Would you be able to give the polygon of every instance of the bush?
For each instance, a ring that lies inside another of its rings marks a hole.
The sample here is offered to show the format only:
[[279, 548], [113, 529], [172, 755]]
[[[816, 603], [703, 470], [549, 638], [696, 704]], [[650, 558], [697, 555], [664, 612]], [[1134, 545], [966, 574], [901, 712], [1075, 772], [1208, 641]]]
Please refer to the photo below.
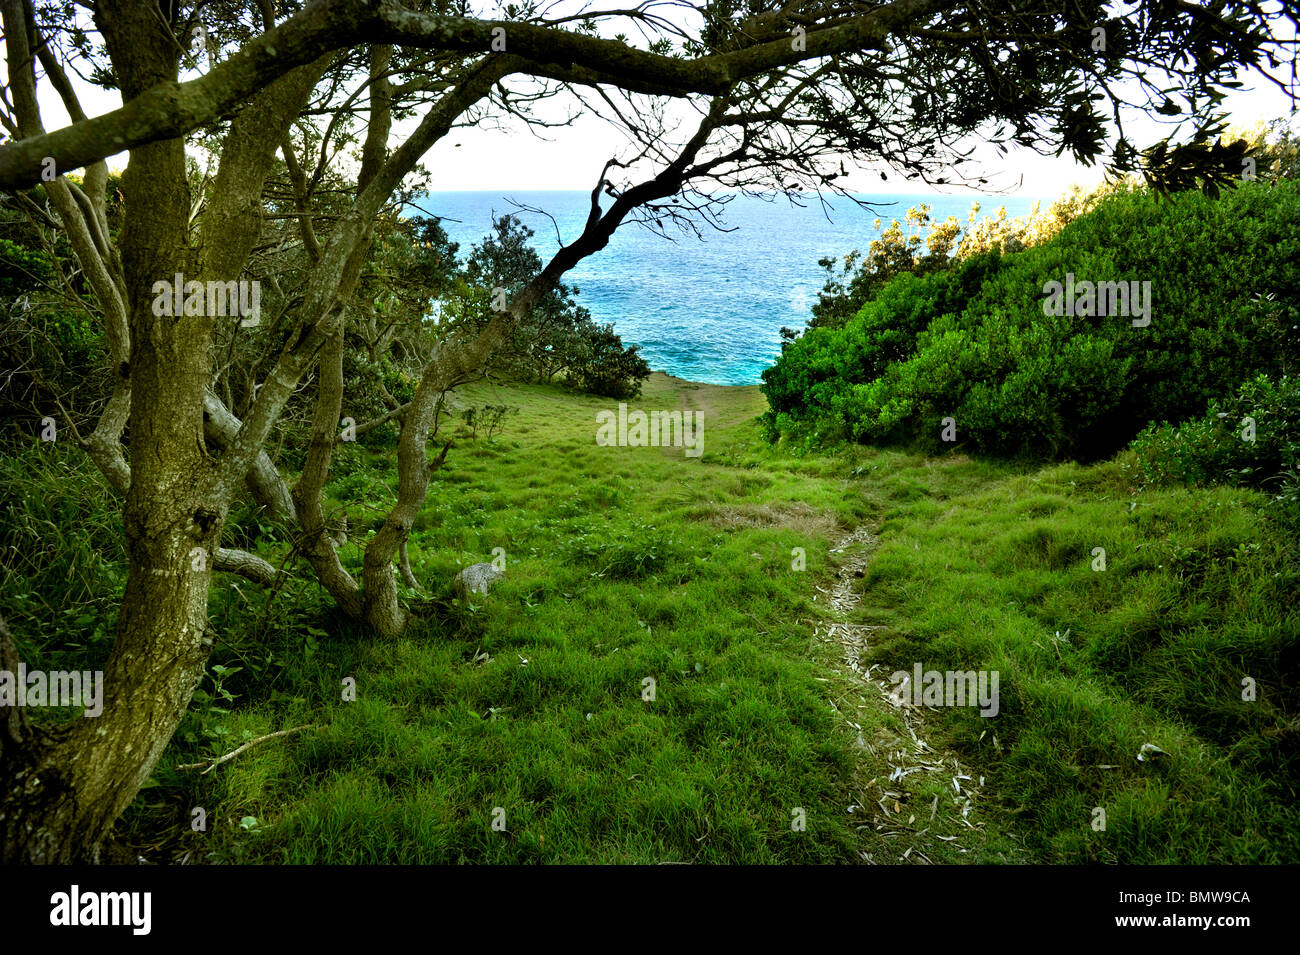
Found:
[[[772, 411], [764, 418], [768, 434], [938, 446], [943, 417], [955, 418], [959, 444], [978, 450], [1052, 457], [1100, 458], [1121, 449], [1150, 421], [1179, 422], [1201, 413], [1211, 398], [1232, 392], [1257, 374], [1282, 375], [1300, 360], [1294, 332], [1300, 307], [1300, 185], [1290, 180], [1272, 187], [1249, 182], [1215, 200], [1193, 192], [1162, 199], [1143, 190], [1120, 190], [1039, 246], [1009, 254], [985, 253], [928, 276], [896, 276], [842, 328], [814, 328], [789, 345], [762, 378]], [[1131, 316], [1047, 315], [1044, 308], [1046, 282], [1063, 281], [1068, 272], [1081, 281], [1150, 282], [1150, 325], [1134, 328]]]
[[[925, 203], [906, 211], [906, 233], [903, 222], [895, 218], [888, 229], [881, 230], [881, 219], [874, 221], [880, 236], [871, 242], [865, 255], [856, 249], [841, 258], [839, 275], [835, 270], [838, 261], [830, 256], [817, 262], [827, 273], [827, 280], [814, 305], [806, 329], [842, 327], [865, 304], [878, 295], [898, 275], [922, 276], [947, 270], [967, 258], [992, 252], [1005, 253], [1037, 245], [1059, 232], [1064, 225], [1088, 211], [1103, 198], [1125, 188], [1124, 182], [1109, 182], [1086, 192], [1075, 185], [1043, 211], [1036, 202], [1027, 216], [1008, 218], [1005, 207], [998, 208], [995, 215], [976, 220], [981, 206], [973, 203], [965, 230], [953, 215], [941, 223], [931, 220], [931, 206]], [[781, 338], [787, 342], [798, 338], [799, 332], [782, 327]], [[928, 230], [923, 252], [922, 230]]]
[[570, 350], [566, 357], [566, 383], [577, 390], [609, 398], [624, 399], [636, 397], [640, 392], [643, 381], [652, 373], [649, 365], [639, 354], [637, 346], [625, 346], [610, 324], [604, 326], [589, 323], [580, 327], [569, 346]]
[[1223, 401], [1211, 401], [1207, 414], [1178, 426], [1167, 423], [1150, 426], [1132, 442], [1136, 466], [1144, 482], [1159, 484], [1178, 482], [1205, 484], [1231, 484], [1255, 487], [1272, 492], [1274, 501], [1293, 516], [1300, 512], [1300, 378], [1283, 377], [1275, 381], [1262, 374], [1241, 386], [1234, 395]]
[[935, 317], [962, 311], [988, 278], [1003, 266], [1003, 258], [997, 251], [976, 255], [955, 265], [951, 270], [920, 276], [906, 272], [887, 284], [876, 298], [863, 305], [855, 319], [843, 328], [810, 327], [796, 343], [789, 345], [777, 365], [763, 373], [763, 388], [773, 412], [800, 415], [807, 408], [833, 408], [849, 398], [843, 394], [845, 383], [878, 380], [891, 365], [915, 355], [918, 338]]
[[517, 413], [520, 409], [502, 405], [485, 404], [480, 407], [470, 407], [464, 410], [461, 415], [465, 428], [469, 430], [471, 437], [477, 438], [479, 429], [483, 429], [485, 438], [489, 440], [497, 433], [503, 429], [506, 416], [511, 413]]

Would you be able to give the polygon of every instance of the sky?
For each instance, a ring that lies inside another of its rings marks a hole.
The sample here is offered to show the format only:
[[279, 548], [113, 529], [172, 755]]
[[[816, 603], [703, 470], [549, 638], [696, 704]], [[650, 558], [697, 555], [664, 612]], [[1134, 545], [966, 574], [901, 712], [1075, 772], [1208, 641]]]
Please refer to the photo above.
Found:
[[[430, 191], [498, 191], [591, 190], [607, 158], [628, 153], [624, 135], [602, 119], [584, 113], [570, 126], [534, 133], [518, 121], [503, 129], [457, 128], [426, 155], [423, 165], [431, 171]], [[971, 194], [977, 192], [1040, 197], [1059, 196], [1070, 184], [1091, 185], [1105, 177], [1102, 166], [1084, 167], [1067, 157], [1046, 157], [1013, 145], [1004, 157], [988, 146], [975, 142], [979, 173], [990, 179], [990, 186], [974, 189], [957, 186], [935, 188], [888, 173], [888, 181], [880, 181], [881, 167], [854, 169], [843, 183], [852, 192], [910, 195], [926, 193]], [[1246, 127], [1287, 114], [1291, 108], [1283, 91], [1254, 74], [1242, 74], [1246, 89], [1229, 92], [1225, 102], [1235, 126]], [[41, 82], [39, 92], [46, 129], [51, 130], [67, 123], [67, 116], [49, 83]], [[91, 88], [78, 91], [89, 116], [107, 112], [121, 104], [115, 94]], [[1143, 132], [1151, 143], [1162, 135], [1152, 122]], [[128, 159], [125, 152], [109, 159], [110, 166], [121, 169]], [[397, 136], [415, 125], [413, 120], [395, 127]]]
[[[428, 152], [424, 165], [432, 172], [430, 187], [432, 191], [489, 191], [506, 187], [518, 190], [591, 190], [606, 159], [617, 152], [625, 139], [605, 121], [584, 115], [570, 128], [542, 131], [547, 140], [532, 134], [520, 124], [510, 131], [459, 129]], [[1106, 174], [1101, 166], [1086, 167], [1067, 157], [1041, 156], [1026, 148], [1011, 146], [1004, 157], [990, 147], [977, 148], [975, 157], [1000, 193], [1038, 197], [1059, 195], [1072, 183], [1089, 185], [1100, 182]], [[1290, 109], [1286, 96], [1274, 85], [1255, 82], [1255, 89], [1233, 92], [1225, 100], [1235, 126], [1247, 127], [1285, 115]], [[918, 181], [906, 181], [889, 173], [889, 181], [880, 181], [880, 166], [852, 171], [846, 183], [855, 192], [912, 194], [935, 190]], [[944, 191], [954, 194], [988, 192], [984, 189], [951, 188]], [[1153, 141], [1161, 135], [1153, 125], [1149, 130]]]

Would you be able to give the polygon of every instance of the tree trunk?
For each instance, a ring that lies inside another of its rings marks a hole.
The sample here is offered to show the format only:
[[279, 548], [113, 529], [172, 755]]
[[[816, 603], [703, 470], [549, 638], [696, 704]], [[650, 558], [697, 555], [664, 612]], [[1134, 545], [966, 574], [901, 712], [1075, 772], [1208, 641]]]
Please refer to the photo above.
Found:
[[[180, 722], [203, 673], [211, 642], [207, 635], [207, 600], [212, 558], [218, 547], [226, 507], [212, 494], [212, 470], [203, 443], [204, 390], [210, 374], [211, 318], [201, 316], [161, 317], [152, 314], [152, 283], [185, 269], [189, 205], [183, 142], [177, 138], [134, 149], [122, 185], [126, 208], [121, 244], [131, 335], [129, 424], [133, 449], [124, 514], [129, 573], [115, 641], [104, 671], [102, 713], [47, 730], [20, 732], [21, 742], [8, 741], [0, 752], [0, 862], [52, 863], [114, 861], [110, 835], [115, 821], [136, 796]], [[177, 78], [175, 43], [150, 0], [123, 0], [99, 9], [100, 24], [126, 100], [158, 82]]]

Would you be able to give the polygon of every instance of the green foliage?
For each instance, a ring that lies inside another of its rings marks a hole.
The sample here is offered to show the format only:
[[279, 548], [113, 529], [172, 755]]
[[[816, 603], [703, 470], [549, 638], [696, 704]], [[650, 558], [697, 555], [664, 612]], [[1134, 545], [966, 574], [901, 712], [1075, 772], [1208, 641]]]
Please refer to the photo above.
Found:
[[[505, 378], [529, 382], [548, 383], [559, 377], [576, 390], [608, 397], [625, 398], [635, 396], [651, 371], [635, 346], [625, 346], [610, 324], [599, 325], [573, 298], [579, 289], [561, 284], [547, 291], [514, 328], [506, 345], [498, 349], [492, 359], [492, 371]], [[486, 327], [503, 295], [506, 302], [543, 270], [542, 260], [530, 243], [534, 231], [509, 214], [494, 219], [492, 233], [474, 247], [466, 266], [456, 308], [473, 327]]]
[[[1111, 182], [1087, 191], [1074, 186], [1042, 212], [1036, 202], [1027, 216], [1008, 218], [1005, 207], [999, 207], [993, 215], [977, 219], [980, 203], [973, 203], [965, 229], [952, 215], [942, 223], [931, 220], [931, 206], [923, 204], [909, 209], [906, 214], [907, 232], [900, 220], [894, 219], [888, 229], [881, 231], [881, 219], [874, 220], [879, 236], [871, 242], [865, 255], [855, 250], [844, 256], [837, 275], [835, 258], [825, 257], [817, 263], [827, 271], [827, 280], [814, 305], [806, 328], [841, 328], [865, 305], [882, 294], [894, 279], [907, 275], [923, 276], [958, 268], [963, 261], [989, 253], [1008, 253], [1041, 244], [1105, 197], [1123, 188], [1123, 183]], [[786, 342], [795, 340], [799, 333], [784, 327], [780, 334]], [[928, 229], [923, 251], [921, 232]]]
[[8, 239], [0, 237], [0, 299], [13, 299], [25, 293], [53, 282], [55, 277], [55, 268], [48, 254], [28, 248]]
[[75, 653], [102, 663], [110, 645], [127, 576], [120, 501], [88, 458], [67, 439], [9, 448], [0, 457], [0, 605], [26, 663], [32, 667], [60, 668]]
[[954, 268], [922, 277], [905, 272], [882, 288], [878, 296], [863, 306], [855, 320], [842, 328], [810, 328], [799, 341], [788, 347], [775, 367], [764, 373], [764, 391], [775, 414], [797, 415], [805, 407], [837, 408], [844, 414], [858, 397], [844, 388], [844, 383], [880, 379], [890, 366], [913, 355], [917, 337], [925, 330], [933, 315], [949, 315], [963, 310], [971, 299], [978, 294], [984, 282], [1003, 267], [1003, 258], [995, 251], [974, 256], [957, 264]]
[[[346, 386], [344, 413], [358, 424], [381, 416], [390, 410], [384, 392], [402, 404], [413, 396], [415, 384], [410, 374], [403, 371], [395, 360], [386, 356], [373, 360], [366, 351], [358, 348], [346, 348], [343, 354], [343, 373]], [[391, 421], [358, 435], [358, 443], [368, 447], [377, 447], [388, 444], [396, 437], [398, 425]]]
[[[103, 358], [105, 350], [99, 319], [84, 306], [91, 296], [84, 275], [63, 276], [51, 249], [59, 256], [71, 253], [61, 232], [47, 232], [0, 209], [0, 366], [6, 370], [0, 378], [0, 418], [12, 424], [31, 417], [34, 409], [67, 412], [59, 415], [60, 427], [71, 422], [94, 429], [94, 414], [107, 388]], [[74, 390], [68, 386], [74, 381], [82, 386]]]
[[477, 438], [479, 428], [483, 429], [485, 438], [490, 439], [503, 428], [506, 416], [513, 412], [518, 412], [519, 408], [511, 408], [504, 404], [497, 405], [491, 404], [485, 404], [480, 407], [469, 407], [462, 412], [462, 419], [466, 428], [470, 430], [472, 437]]
[[[913, 443], [938, 448], [945, 417], [955, 419], [959, 444], [998, 453], [1091, 457], [1113, 453], [1152, 420], [1180, 421], [1205, 409], [1206, 403], [1260, 373], [1280, 374], [1300, 361], [1294, 330], [1300, 295], [1300, 185], [1284, 181], [1273, 187], [1249, 182], [1215, 200], [1193, 192], [1162, 199], [1147, 191], [1119, 191], [1041, 245], [977, 265], [968, 260], [927, 276], [899, 275], [841, 329], [813, 329], [788, 347], [763, 380], [772, 411], [764, 418], [770, 436]], [[1131, 316], [1045, 315], [1046, 282], [1064, 282], [1069, 272], [1080, 282], [1150, 282], [1150, 325], [1134, 328]]]
[[[840, 327], [894, 278], [906, 274], [924, 275], [945, 268], [960, 227], [953, 216], [943, 223], [933, 223], [930, 217], [931, 206], [923, 204], [908, 210], [906, 216], [907, 232], [900, 220], [894, 219], [887, 230], [880, 231], [881, 219], [874, 220], [879, 237], [871, 242], [865, 255], [856, 250], [843, 257], [838, 276], [835, 271], [836, 259], [828, 257], [817, 262], [828, 273], [826, 282], [813, 308], [808, 327]], [[926, 251], [922, 251], [921, 229], [930, 229]], [[782, 338], [788, 341], [796, 338], [796, 332], [782, 328]]]
[[614, 578], [637, 578], [664, 570], [669, 565], [680, 567], [687, 556], [686, 549], [672, 537], [652, 525], [637, 521], [615, 531], [607, 527], [594, 528], [573, 534], [559, 550], [565, 560], [587, 563], [596, 567], [596, 575]]
[[1293, 117], [1278, 118], [1267, 124], [1258, 144], [1258, 165], [1256, 173], [1259, 178], [1286, 179], [1300, 179], [1300, 129], [1296, 125]]
[[643, 382], [652, 373], [648, 363], [640, 356], [638, 346], [623, 346], [621, 339], [614, 331], [612, 324], [600, 325], [588, 323], [568, 342], [567, 359], [567, 383], [580, 391], [605, 397], [624, 399], [639, 396]]
[[1284, 377], [1275, 381], [1263, 374], [1243, 384], [1231, 398], [1211, 401], [1207, 414], [1179, 425], [1165, 423], [1150, 426], [1132, 442], [1138, 470], [1146, 482], [1156, 484], [1176, 483], [1229, 484], [1259, 488], [1273, 492], [1273, 502], [1294, 519], [1300, 516], [1300, 378]]

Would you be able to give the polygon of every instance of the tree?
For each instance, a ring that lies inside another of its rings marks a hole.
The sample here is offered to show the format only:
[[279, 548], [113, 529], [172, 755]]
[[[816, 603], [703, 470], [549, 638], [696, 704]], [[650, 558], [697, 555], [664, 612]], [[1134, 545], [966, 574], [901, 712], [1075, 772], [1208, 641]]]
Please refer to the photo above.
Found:
[[652, 374], [648, 363], [639, 355], [637, 346], [625, 346], [611, 324], [599, 325], [588, 318], [578, 326], [575, 332], [565, 344], [564, 356], [569, 382], [579, 390], [607, 397], [622, 399], [632, 398], [639, 394], [643, 381]]
[[[637, 354], [637, 346], [626, 346], [610, 325], [600, 326], [572, 298], [579, 290], [559, 282], [543, 291], [529, 312], [513, 323], [506, 345], [492, 357], [490, 371], [510, 379], [548, 383], [562, 374], [567, 384], [580, 390], [609, 397], [631, 397], [640, 392], [640, 382], [651, 374], [648, 365]], [[511, 214], [493, 218], [493, 232], [474, 247], [464, 269], [465, 286], [456, 304], [461, 319], [482, 328], [490, 322], [494, 297], [503, 300], [529, 284], [543, 268], [543, 261], [529, 243], [535, 233]]]
[[[1206, 146], [1219, 131], [1218, 98], [1240, 68], [1264, 68], [1280, 56], [1270, 30], [1279, 15], [1239, 1], [1208, 8], [1166, 0], [1141, 0], [1120, 13], [1096, 0], [993, 4], [977, 0], [727, 2], [561, 12], [528, 0], [479, 17], [443, 0], [323, 0], [308, 4], [115, 0], [75, 5], [1, 0], [10, 94], [0, 114], [11, 141], [0, 147], [0, 187], [14, 192], [10, 207], [61, 229], [98, 312], [111, 385], [93, 429], [68, 428], [122, 497], [129, 573], [99, 718], [51, 728], [28, 725], [21, 710], [8, 710], [0, 727], [0, 860], [48, 862], [110, 858], [112, 825], [148, 777], [187, 707], [212, 644], [205, 608], [215, 569], [269, 582], [276, 572], [257, 557], [221, 546], [229, 508], [244, 494], [297, 527], [302, 556], [344, 613], [386, 634], [401, 633], [410, 618], [397, 590], [397, 562], [441, 454], [429, 457], [447, 390], [475, 375], [549, 289], [628, 220], [657, 231], [714, 224], [725, 201], [712, 187], [789, 192], [835, 188], [845, 161], [883, 164], [912, 178], [949, 180], [970, 135], [1108, 161], [1121, 172], [1140, 168], [1160, 187], [1222, 182], [1239, 174], [1239, 152]], [[465, 322], [438, 330], [404, 316], [400, 333], [421, 370], [409, 395], [355, 430], [399, 424], [397, 501], [366, 546], [359, 573], [345, 566], [323, 515], [322, 493], [345, 414], [345, 359], [352, 334], [380, 347], [389, 322], [364, 274], [429, 148], [459, 124], [515, 119], [542, 124], [536, 104], [557, 95], [625, 126], [636, 153], [604, 163], [583, 229], [479, 328]], [[188, 306], [184, 315], [157, 314], [158, 284], [178, 275], [200, 285], [259, 281], [267, 290], [256, 326]], [[312, 397], [302, 467], [292, 488], [265, 450], [269, 438], [310, 375]], [[1180, 119], [1171, 138], [1140, 154], [1123, 122], [1152, 109]], [[72, 75], [120, 92], [123, 106], [98, 117], [86, 117]], [[119, 228], [110, 229], [107, 156], [129, 149]], [[38, 77], [60, 96], [72, 122], [47, 133], [36, 96]], [[0, 668], [15, 669], [18, 645], [0, 626]], [[675, 99], [696, 117], [681, 129], [662, 107]], [[335, 174], [340, 154], [356, 154], [355, 182]], [[214, 166], [197, 170], [186, 148], [213, 156]], [[396, 142], [394, 123], [418, 116], [418, 125]], [[248, 380], [222, 388], [236, 364]]]

